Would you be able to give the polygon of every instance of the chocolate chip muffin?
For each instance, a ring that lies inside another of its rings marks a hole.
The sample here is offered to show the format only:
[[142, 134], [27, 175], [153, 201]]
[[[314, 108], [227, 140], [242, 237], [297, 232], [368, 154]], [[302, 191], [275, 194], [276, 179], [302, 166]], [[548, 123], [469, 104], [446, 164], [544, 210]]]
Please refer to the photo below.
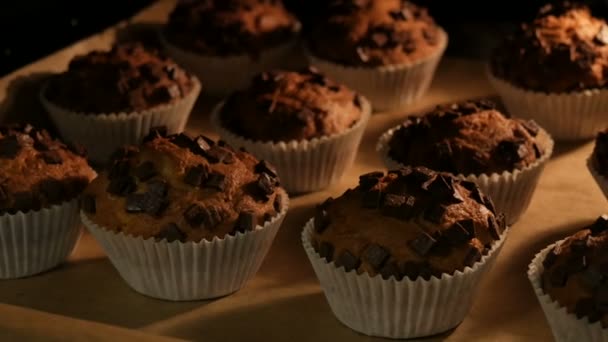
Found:
[[364, 111], [362, 98], [352, 90], [326, 77], [313, 68], [297, 71], [278, 71], [264, 72], [254, 77], [248, 88], [233, 93], [226, 101], [221, 110], [220, 116], [222, 125], [234, 133], [246, 138], [258, 141], [286, 142], [293, 140], [300, 141], [343, 133], [361, 120]]
[[382, 172], [374, 172], [360, 176], [359, 186], [346, 192], [337, 199], [329, 199], [317, 207], [314, 219], [314, 231], [311, 243], [319, 255], [348, 272], [352, 270], [372, 276], [379, 274], [385, 279], [393, 277], [399, 280], [406, 276], [412, 280], [421, 277], [427, 280], [432, 276], [439, 277], [444, 273], [452, 274], [476, 263], [491, 249], [494, 241], [499, 240], [505, 229], [504, 216], [496, 213], [491, 200], [481, 192], [475, 183], [459, 180], [448, 174], [435, 172], [423, 167], [408, 168], [389, 171], [386, 175]]
[[89, 219], [101, 227], [135, 237], [165, 239], [169, 241], [192, 241], [211, 240], [215, 237], [224, 238], [227, 234], [245, 233], [273, 218], [282, 210], [285, 197], [274, 167], [265, 161], [259, 161], [250, 154], [235, 150], [223, 142], [215, 142], [204, 136], [199, 136], [193, 139], [183, 133], [167, 136], [160, 130], [155, 130], [140, 147], [131, 146], [120, 149], [114, 154], [110, 168], [88, 187], [84, 201], [84, 210]]
[[42, 208], [48, 208], [76, 198], [96, 175], [95, 171], [89, 167], [82, 149], [72, 146], [68, 146], [50, 136], [47, 131], [35, 128], [30, 125], [2, 125], [0, 129], [0, 215], [40, 210]]
[[500, 173], [524, 168], [533, 164], [548, 153], [548, 135], [534, 122], [509, 117], [498, 110], [493, 102], [485, 100], [479, 100], [439, 106], [421, 117], [411, 116], [396, 130], [388, 142], [388, 156], [402, 165], [425, 166], [435, 170], [465, 175], [474, 174], [474, 175]]
[[70, 63], [67, 71], [52, 78], [48, 84], [44, 95], [46, 99], [58, 106], [72, 111], [90, 114], [113, 113], [141, 111], [165, 104], [175, 103], [189, 94], [197, 87], [198, 81], [181, 68], [173, 61], [155, 51], [147, 50], [138, 42], [114, 46], [110, 51], [95, 51], [85, 55], [75, 57]]
[[522, 24], [514, 34], [508, 37], [494, 53], [491, 62], [491, 68], [493, 75], [516, 86], [535, 91], [551, 93], [559, 93], [606, 87], [608, 77], [608, 26], [605, 20], [593, 16], [588, 8], [583, 5], [572, 2], [564, 2], [560, 4], [552, 4], [542, 7], [533, 22]]
[[179, 2], [171, 14], [165, 32], [170, 42], [183, 49], [206, 55], [220, 56], [243, 55], [250, 55], [254, 56], [263, 50], [283, 44], [293, 39], [299, 30], [299, 24], [296, 18], [285, 9], [282, 2], [278, 0], [189, 0]]
[[311, 53], [318, 57], [344, 65], [364, 67], [373, 67], [387, 65], [409, 64], [426, 58], [437, 53], [445, 42], [445, 34], [428, 14], [427, 10], [408, 1], [396, 0], [365, 0], [361, 1], [347, 0], [333, 0], [327, 6], [325, 13], [321, 14], [311, 31], [307, 41]]
[[608, 256], [606, 252], [608, 245], [608, 216], [604, 215], [597, 219], [594, 223], [569, 237], [549, 251], [543, 262], [544, 270], [542, 274], [542, 290], [562, 306], [566, 307], [568, 312], [574, 314], [579, 318], [587, 318], [591, 324], [600, 320], [603, 327], [608, 327], [608, 287], [606, 281], [608, 274]]

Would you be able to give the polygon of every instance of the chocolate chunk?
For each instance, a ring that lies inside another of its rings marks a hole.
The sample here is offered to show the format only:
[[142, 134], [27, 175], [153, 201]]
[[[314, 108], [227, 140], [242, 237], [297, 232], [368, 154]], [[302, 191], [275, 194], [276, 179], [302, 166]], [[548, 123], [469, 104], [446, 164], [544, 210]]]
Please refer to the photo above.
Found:
[[330, 85], [332, 86], [328, 86], [328, 89], [333, 92], [337, 92], [341, 89], [339, 85]]
[[255, 229], [257, 222], [254, 212], [244, 211], [238, 214], [239, 215], [236, 221], [233, 229], [233, 233], [239, 232], [244, 233], [248, 231], [252, 231]]
[[483, 203], [492, 213], [496, 214], [496, 210], [493, 202], [491, 198], [487, 196], [482, 194], [483, 202]]
[[582, 273], [582, 275], [581, 279], [585, 286], [591, 290], [593, 290], [600, 286], [603, 281], [604, 281], [604, 277], [600, 271], [595, 267], [590, 267]]
[[145, 143], [153, 140], [157, 138], [158, 137], [166, 137], [168, 133], [168, 130], [166, 126], [155, 126], [150, 129], [147, 135], [143, 138], [143, 142]]
[[477, 248], [472, 247], [469, 251], [465, 256], [464, 260], [463, 261], [464, 265], [467, 266], [472, 267], [476, 262], [480, 261], [482, 256], [480, 252]]
[[169, 187], [168, 183], [164, 180], [159, 179], [155, 179], [148, 182], [147, 183], [147, 192], [148, 192], [157, 196], [162, 197], [166, 197], [168, 194]]
[[363, 196], [362, 201], [362, 205], [364, 208], [375, 209], [380, 207], [380, 203], [382, 198], [382, 192], [378, 190], [372, 190], [364, 193]]
[[200, 206], [196, 204], [192, 204], [184, 213], [184, 217], [186, 221], [190, 226], [195, 227], [200, 227], [200, 226], [203, 222], [205, 218], [204, 209]]
[[601, 216], [591, 225], [590, 229], [591, 233], [592, 236], [596, 236], [600, 234], [608, 229], [608, 215], [605, 214]]
[[601, 318], [602, 314], [597, 310], [595, 301], [591, 298], [581, 298], [576, 304], [574, 312], [579, 319], [584, 317], [588, 317], [590, 323], [597, 322]]
[[437, 200], [444, 201], [450, 204], [463, 202], [464, 200], [462, 196], [459, 192], [454, 185], [454, 180], [452, 177], [445, 175], [438, 175], [427, 187], [427, 189]]
[[383, 247], [377, 244], [372, 244], [367, 247], [363, 254], [363, 260], [369, 263], [375, 270], [379, 270], [384, 264], [388, 259], [390, 255], [389, 251]]
[[426, 210], [424, 214], [424, 218], [430, 222], [434, 223], [439, 224], [442, 222], [444, 216], [447, 209], [446, 207], [440, 204], [433, 204]]
[[215, 145], [205, 153], [205, 156], [209, 162], [209, 163], [213, 164], [221, 162], [225, 161], [223, 160], [230, 157], [227, 156], [233, 157], [232, 152], [226, 149], [219, 146]]
[[276, 195], [275, 198], [273, 205], [273, 209], [278, 213], [281, 212], [281, 211], [283, 207], [283, 199], [281, 195]]
[[63, 184], [61, 181], [53, 179], [48, 179], [40, 182], [40, 190], [45, 196], [50, 203], [57, 203], [62, 201], [66, 197]]
[[203, 135], [200, 135], [194, 139], [194, 146], [196, 150], [193, 152], [198, 152], [198, 154], [207, 152], [207, 151], [211, 150], [212, 146], [216, 145], [215, 144], [212, 139], [209, 138]]
[[407, 277], [411, 280], [414, 280], [419, 277], [420, 273], [420, 264], [412, 261], [406, 261], [403, 265], [401, 269], [403, 276]]
[[411, 173], [407, 176], [407, 179], [411, 181], [413, 186], [420, 187], [426, 183], [434, 177], [434, 172], [426, 168], [419, 167], [414, 169], [413, 169]]
[[0, 140], [0, 158], [12, 158], [16, 157], [21, 148], [17, 136], [7, 136]]
[[557, 255], [553, 249], [546, 254], [546, 256], [544, 260], [543, 261], [543, 265], [545, 269], [547, 269], [553, 266], [557, 260]]
[[58, 152], [56, 151], [48, 151], [40, 154], [42, 158], [45, 162], [47, 164], [53, 165], [60, 164], [62, 163], [62, 159]]
[[265, 173], [269, 175], [270, 177], [275, 178], [277, 177], [277, 172], [275, 167], [266, 161], [265, 160], [261, 160], [255, 167], [254, 169], [255, 173]]
[[134, 170], [134, 175], [141, 181], [146, 181], [153, 177], [157, 175], [157, 171], [153, 162], [151, 161], [146, 161], [138, 165]]
[[202, 164], [193, 167], [189, 167], [186, 171], [184, 179], [184, 183], [194, 186], [200, 186], [205, 179], [207, 179], [208, 174], [206, 168]]
[[176, 241], [186, 242], [187, 235], [180, 230], [179, 226], [175, 223], [172, 222], [165, 225], [157, 235], [155, 235], [155, 239], [158, 241], [162, 240], [166, 240], [170, 243]]
[[371, 172], [360, 176], [359, 179], [359, 185], [363, 191], [367, 191], [376, 185], [379, 181], [384, 175], [384, 173], [382, 172], [377, 171], [375, 172]]
[[177, 146], [184, 148], [191, 148], [194, 144], [194, 142], [192, 138], [185, 133], [178, 133], [180, 134], [171, 135], [169, 138], [171, 142], [172, 143]]
[[404, 21], [409, 20], [411, 16], [410, 15], [409, 10], [405, 9], [401, 9], [403, 10], [398, 10], [389, 12], [390, 17], [397, 21]]
[[125, 196], [135, 191], [136, 189], [136, 182], [134, 177], [130, 176], [120, 177], [112, 179], [109, 184], [106, 190], [108, 193], [119, 196]]
[[167, 75], [170, 80], [174, 80], [176, 79], [176, 75], [177, 67], [174, 65], [165, 65], [163, 68], [163, 70]]
[[213, 172], [215, 173], [210, 173], [207, 178], [203, 183], [203, 187], [206, 188], [214, 189], [218, 191], [223, 191], [225, 187], [225, 175], [218, 173]]
[[353, 254], [351, 253], [347, 250], [346, 250], [335, 260], [335, 264], [337, 268], [344, 266], [346, 272], [349, 272], [356, 269], [360, 266], [361, 260]]
[[435, 245], [437, 241], [432, 237], [428, 234], [423, 232], [419, 235], [415, 239], [408, 242], [409, 247], [420, 256], [426, 256]]
[[472, 237], [472, 231], [474, 235], [473, 220], [466, 220], [464, 221], [456, 222], [456, 223], [446, 230], [445, 230], [441, 236], [442, 240], [445, 240], [448, 244], [453, 245], [459, 245], [468, 242]]
[[260, 174], [256, 183], [257, 193], [262, 200], [267, 201], [269, 200], [269, 196], [273, 194], [275, 189], [275, 180], [266, 173]]
[[602, 27], [594, 38], [594, 42], [595, 42], [600, 45], [607, 45], [608, 43], [608, 26], [606, 25], [602, 25]]
[[538, 132], [539, 132], [540, 128], [537, 123], [533, 120], [530, 120], [526, 121], [522, 121], [522, 125], [530, 134], [530, 135], [534, 137], [537, 136]]
[[192, 204], [184, 213], [184, 217], [187, 222], [194, 228], [202, 227], [206, 229], [211, 229], [218, 225], [224, 218], [224, 213], [217, 208], [213, 206], [203, 207], [197, 204]]
[[137, 150], [131, 147], [127, 146], [122, 146], [124, 147], [117, 148], [112, 154], [110, 158], [110, 164], [112, 164], [115, 162], [132, 157], [137, 151]]
[[128, 160], [115, 160], [111, 165], [108, 172], [108, 178], [111, 180], [118, 178], [122, 178], [128, 176], [128, 175], [130, 171], [130, 164]]
[[319, 246], [319, 251], [318, 251], [320, 258], [324, 258], [328, 261], [326, 262], [331, 262], [333, 258], [334, 250], [334, 246], [327, 242], [321, 242]]
[[510, 164], [514, 164], [520, 161], [525, 157], [528, 152], [527, 146], [523, 143], [515, 141], [501, 141], [496, 148], [497, 153], [501, 156], [506, 163]]
[[386, 280], [390, 279], [391, 276], [395, 277], [396, 280], [399, 281], [403, 279], [403, 275], [399, 267], [396, 262], [386, 262], [378, 272], [381, 276], [382, 278]]
[[88, 194], [84, 194], [82, 197], [81, 206], [82, 210], [87, 213], [91, 214], [95, 214], [96, 212], [96, 199], [94, 195]]
[[168, 202], [166, 199], [153, 193], [148, 192], [146, 193], [137, 193], [131, 194], [127, 196], [126, 205], [126, 211], [129, 213], [138, 213], [145, 212], [151, 215], [158, 216], [167, 208]]
[[401, 207], [405, 205], [408, 197], [400, 195], [392, 194], [389, 193], [384, 196], [382, 207], [382, 213], [387, 216], [398, 218], [402, 218], [405, 213], [403, 208]]
[[493, 215], [489, 215], [487, 220], [488, 224], [488, 231], [490, 234], [493, 240], [499, 240], [500, 238], [499, 229], [500, 229], [495, 217]]
[[323, 233], [330, 223], [329, 215], [327, 211], [325, 209], [320, 206], [319, 205], [316, 209], [314, 219], [314, 227], [316, 232], [320, 234]]

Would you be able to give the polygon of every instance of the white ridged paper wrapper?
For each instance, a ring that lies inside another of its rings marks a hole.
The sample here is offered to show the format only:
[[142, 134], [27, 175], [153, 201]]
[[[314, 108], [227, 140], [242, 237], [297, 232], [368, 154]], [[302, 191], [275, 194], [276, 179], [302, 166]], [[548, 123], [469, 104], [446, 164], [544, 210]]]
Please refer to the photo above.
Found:
[[204, 81], [205, 85], [205, 91], [212, 95], [221, 96], [226, 95], [235, 90], [245, 87], [253, 76], [262, 72], [288, 66], [293, 55], [297, 51], [298, 41], [295, 37], [290, 41], [281, 45], [260, 51], [255, 60], [249, 54], [230, 56], [211, 56], [188, 51], [170, 43], [161, 31], [159, 35], [164, 49], [175, 61]]
[[511, 114], [518, 117], [533, 119], [544, 128], [557, 140], [577, 140], [593, 138], [599, 130], [608, 127], [608, 89], [597, 89], [565, 93], [547, 93], [522, 89], [492, 75], [488, 68], [487, 74], [490, 81], [500, 96], [503, 102]]
[[597, 161], [596, 163], [595, 158], [592, 154], [592, 156], [588, 158], [587, 163], [588, 168], [591, 174], [598, 185], [602, 191], [605, 197], [608, 199], [608, 179], [604, 176], [599, 173], [597, 169]]
[[20, 212], [9, 214], [0, 215], [0, 279], [9, 279], [25, 277], [40, 273], [53, 268], [64, 262], [70, 254], [77, 242], [81, 232], [78, 214], [79, 206], [77, 198], [66, 202], [36, 211]]
[[[539, 179], [545, 166], [552, 155], [554, 143], [550, 136], [544, 130], [540, 129], [539, 136], [545, 136], [544, 147], [544, 153], [542, 157], [532, 164], [522, 169], [517, 169], [511, 172], [505, 171], [502, 174], [494, 173], [490, 175], [485, 174], [477, 175], [471, 174], [467, 176], [460, 174], [455, 176], [460, 179], [475, 182], [483, 192], [491, 198], [496, 208], [497, 212], [504, 213], [508, 224], [511, 225], [517, 221], [526, 210], [529, 205]], [[388, 169], [395, 169], [405, 166], [390, 157], [389, 152], [390, 148], [389, 143], [394, 133], [398, 130], [400, 126], [396, 126], [384, 133], [379, 140], [376, 148]]]
[[186, 96], [172, 104], [159, 105], [140, 112], [120, 113], [83, 113], [71, 111], [61, 107], [49, 101], [44, 94], [48, 84], [43, 87], [40, 93], [41, 102], [49, 113], [53, 122], [58, 129], [64, 140], [80, 144], [86, 148], [88, 156], [94, 163], [104, 164], [118, 147], [129, 144], [139, 144], [142, 138], [146, 136], [152, 127], [166, 126], [169, 134], [183, 132], [192, 109], [201, 90], [200, 82], [195, 78], [194, 86]]
[[386, 110], [397, 109], [412, 103], [424, 95], [431, 84], [436, 69], [447, 46], [448, 40], [447, 34], [442, 30], [440, 36], [440, 45], [434, 54], [414, 63], [395, 65], [389, 65], [377, 67], [355, 67], [341, 65], [315, 56], [312, 52], [308, 51], [307, 56], [311, 64], [334, 80], [345, 84], [359, 92], [370, 100], [375, 110]]
[[353, 164], [366, 126], [371, 114], [371, 107], [368, 101], [360, 95], [362, 107], [362, 116], [357, 123], [342, 133], [309, 140], [284, 142], [265, 142], [255, 141], [236, 135], [222, 125], [220, 117], [223, 102], [216, 106], [212, 114], [211, 121], [220, 138], [236, 148], [243, 147], [259, 159], [267, 160], [275, 166], [283, 187], [290, 193], [305, 193], [323, 189], [340, 180], [342, 176]]
[[314, 227], [314, 222], [312, 218], [306, 225], [302, 234], [302, 240], [304, 248], [319, 280], [331, 309], [338, 320], [353, 330], [367, 335], [394, 338], [412, 338], [432, 335], [447, 331], [461, 323], [469, 311], [476, 293], [476, 289], [484, 274], [492, 267], [506, 238], [506, 233], [502, 235], [501, 239], [495, 242], [490, 251], [471, 267], [467, 267], [462, 271], [456, 271], [453, 275], [443, 274], [441, 278], [433, 277], [429, 280], [418, 278], [413, 281], [406, 277], [398, 282], [394, 277], [386, 280], [379, 276], [371, 277], [366, 273], [358, 275], [355, 271], [345, 272], [343, 267], [337, 268], [333, 261], [329, 263], [316, 252], [310, 241]]
[[289, 204], [288, 196], [284, 194], [282, 211], [263, 226], [257, 226], [254, 231], [232, 235], [227, 235], [222, 239], [216, 237], [211, 241], [203, 240], [199, 243], [174, 241], [169, 243], [165, 240], [157, 241], [153, 238], [145, 239], [111, 231], [94, 223], [81, 211], [81, 217], [84, 224], [103, 248], [114, 266], [126, 283], [136, 291], [147, 296], [166, 300], [177, 301], [199, 300], [219, 297], [238, 291], [256, 274], [263, 261], [286, 214]]
[[579, 319], [573, 314], [567, 312], [566, 308], [562, 306], [556, 301], [552, 300], [550, 296], [543, 291], [542, 286], [542, 275], [544, 271], [543, 261], [552, 248], [565, 240], [562, 240], [547, 247], [537, 254], [529, 265], [528, 272], [528, 277], [530, 281], [551, 329], [556, 342], [608, 342], [608, 329], [603, 329], [600, 322], [590, 323], [586, 317]]

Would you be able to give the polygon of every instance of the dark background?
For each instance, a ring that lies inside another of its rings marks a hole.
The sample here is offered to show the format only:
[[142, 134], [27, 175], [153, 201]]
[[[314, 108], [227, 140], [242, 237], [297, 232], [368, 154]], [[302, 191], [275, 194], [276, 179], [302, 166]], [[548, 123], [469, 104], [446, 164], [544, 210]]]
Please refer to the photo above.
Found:
[[[20, 67], [28, 64], [74, 42], [87, 37], [131, 16], [154, 1], [152, 0], [28, 0], [0, 0], [0, 77]], [[470, 57], [477, 57], [485, 55], [500, 36], [511, 30], [516, 23], [530, 19], [539, 7], [548, 1], [538, 0], [495, 0], [477, 1], [435, 0], [418, 0], [417, 2], [429, 7], [433, 16], [450, 34], [450, 47], [447, 54]], [[318, 12], [315, 7], [327, 0], [286, 0], [291, 8], [296, 9], [308, 18], [314, 18]], [[607, 0], [588, 0], [597, 15], [604, 15]]]

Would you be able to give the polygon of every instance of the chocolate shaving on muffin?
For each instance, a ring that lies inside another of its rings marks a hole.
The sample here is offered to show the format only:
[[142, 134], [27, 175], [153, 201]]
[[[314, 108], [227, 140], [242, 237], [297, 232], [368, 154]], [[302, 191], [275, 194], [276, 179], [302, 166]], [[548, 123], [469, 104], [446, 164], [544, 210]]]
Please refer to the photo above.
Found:
[[542, 276], [542, 285], [544, 292], [578, 318], [586, 318], [592, 323], [600, 321], [603, 327], [608, 327], [608, 252], [608, 216], [603, 215], [590, 225], [559, 243], [548, 253], [543, 261], [544, 270]]
[[170, 59], [160, 54], [156, 51], [146, 50], [140, 43], [130, 43], [115, 46], [109, 51], [95, 51], [85, 55], [75, 57], [70, 63], [67, 71], [52, 78], [46, 90], [45, 95], [49, 101], [61, 107], [74, 111], [90, 114], [140, 111], [160, 105], [173, 103], [189, 94], [195, 86], [195, 79]]
[[[105, 228], [130, 235], [169, 241], [193, 241], [210, 240], [216, 237], [222, 238], [228, 234], [245, 233], [273, 218], [284, 208], [281, 197], [285, 195], [273, 166], [264, 161], [259, 161], [250, 154], [243, 151], [236, 151], [223, 142], [216, 142], [204, 136], [192, 138], [184, 133], [171, 135], [155, 130], [137, 147], [122, 148], [115, 153], [108, 170], [90, 185], [83, 200], [83, 208], [93, 222]], [[260, 179], [264, 180], [261, 187]]]
[[180, 1], [170, 16], [165, 32], [172, 43], [184, 49], [206, 55], [224, 56], [248, 54], [254, 56], [265, 49], [274, 47], [285, 43], [293, 39], [299, 30], [300, 25], [294, 16], [287, 12], [280, 0], [269, 1], [247, 0], [188, 0]]
[[553, 93], [566, 92], [605, 87], [608, 73], [608, 25], [604, 19], [593, 17], [589, 9], [583, 5], [567, 1], [560, 4], [550, 4], [543, 7], [532, 22], [523, 24], [514, 34], [508, 37], [493, 54], [491, 65], [494, 75], [515, 85], [530, 90]]
[[454, 174], [489, 174], [520, 169], [532, 164], [545, 155], [549, 137], [534, 122], [507, 117], [496, 109], [494, 103], [486, 100], [480, 100], [440, 106], [421, 117], [411, 116], [394, 133], [388, 144], [390, 157], [403, 165], [422, 166]]
[[249, 87], [233, 93], [222, 107], [220, 118], [225, 127], [236, 134], [254, 140], [279, 142], [277, 141], [304, 140], [341, 133], [350, 128], [360, 120], [363, 113], [358, 94], [326, 77], [313, 68], [307, 68], [299, 71], [277, 71], [265, 72], [254, 77]]
[[443, 31], [437, 26], [425, 9], [407, 1], [397, 0], [332, 0], [315, 23], [307, 40], [308, 46], [313, 54], [321, 58], [345, 65], [371, 67], [375, 66], [411, 63], [432, 55], [440, 49], [445, 39]]
[[504, 215], [495, 213], [486, 196], [481, 200], [471, 194], [479, 190], [474, 183], [459, 180], [448, 174], [435, 172], [423, 167], [407, 168], [389, 171], [386, 175], [379, 171], [360, 176], [359, 186], [346, 192], [340, 198], [328, 200], [316, 208], [312, 241], [314, 247], [321, 257], [334, 262], [337, 267], [344, 267], [347, 272], [353, 270], [373, 276], [379, 274], [386, 279], [394, 276], [398, 281], [408, 276], [411, 280], [422, 277], [428, 280], [431, 276], [439, 277], [444, 273], [451, 274], [468, 266], [472, 266], [483, 257], [506, 229]]
[[89, 166], [85, 158], [71, 151], [69, 147], [50, 136], [46, 130], [37, 129], [29, 125], [5, 125], [0, 127], [0, 214], [13, 214], [19, 211], [25, 212], [45, 208], [71, 200], [78, 196], [96, 175], [95, 171]]

